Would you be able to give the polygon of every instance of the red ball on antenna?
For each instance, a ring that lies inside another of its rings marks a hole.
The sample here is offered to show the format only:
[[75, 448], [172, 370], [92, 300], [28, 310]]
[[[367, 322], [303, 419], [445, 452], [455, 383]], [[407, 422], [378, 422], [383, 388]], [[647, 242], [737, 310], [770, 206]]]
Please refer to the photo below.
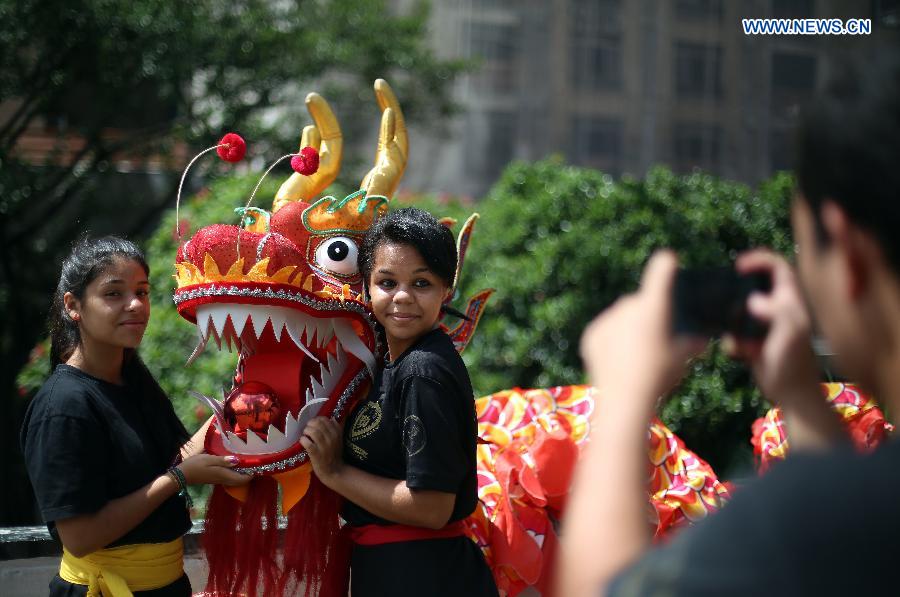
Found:
[[246, 150], [246, 144], [243, 138], [234, 133], [226, 133], [218, 143], [217, 154], [223, 160], [229, 162], [239, 162], [245, 156]]
[[310, 146], [306, 146], [301, 149], [298, 155], [294, 155], [291, 160], [291, 166], [294, 171], [307, 176], [314, 174], [318, 170], [319, 164], [319, 155], [316, 149]]

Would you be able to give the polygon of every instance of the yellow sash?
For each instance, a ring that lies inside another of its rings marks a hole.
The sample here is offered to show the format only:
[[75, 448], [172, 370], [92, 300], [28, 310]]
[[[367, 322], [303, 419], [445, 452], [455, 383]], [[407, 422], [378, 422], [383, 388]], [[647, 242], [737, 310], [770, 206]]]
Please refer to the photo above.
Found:
[[178, 580], [183, 574], [183, 540], [180, 538], [168, 543], [131, 545], [99, 550], [79, 559], [64, 548], [59, 574], [61, 578], [71, 583], [88, 586], [87, 597], [132, 597], [132, 591], [143, 591], [164, 587]]

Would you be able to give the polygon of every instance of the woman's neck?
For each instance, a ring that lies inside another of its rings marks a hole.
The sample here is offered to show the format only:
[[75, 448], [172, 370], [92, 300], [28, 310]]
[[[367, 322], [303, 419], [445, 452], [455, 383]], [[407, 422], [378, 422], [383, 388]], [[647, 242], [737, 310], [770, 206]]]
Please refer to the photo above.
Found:
[[77, 347], [71, 356], [65, 363], [92, 376], [112, 384], [122, 385], [122, 368], [124, 357], [124, 350], [120, 348], [114, 348], [109, 350], [91, 349], [86, 350], [83, 344]]

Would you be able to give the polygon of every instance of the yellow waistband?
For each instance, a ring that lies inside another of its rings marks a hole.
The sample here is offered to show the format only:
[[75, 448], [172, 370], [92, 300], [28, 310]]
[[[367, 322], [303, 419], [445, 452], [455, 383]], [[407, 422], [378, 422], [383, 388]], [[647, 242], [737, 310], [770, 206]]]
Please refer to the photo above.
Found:
[[61, 578], [71, 583], [88, 586], [87, 597], [131, 597], [134, 591], [143, 591], [164, 587], [178, 580], [183, 574], [183, 542], [181, 538], [168, 543], [154, 544], [138, 544], [100, 550], [78, 559], [64, 548], [59, 574]]

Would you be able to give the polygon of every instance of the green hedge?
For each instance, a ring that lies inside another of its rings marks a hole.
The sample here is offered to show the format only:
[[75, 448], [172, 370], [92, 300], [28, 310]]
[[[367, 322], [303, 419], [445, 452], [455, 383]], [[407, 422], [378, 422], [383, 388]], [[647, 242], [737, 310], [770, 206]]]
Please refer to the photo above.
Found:
[[[653, 168], [643, 180], [625, 177], [618, 181], [598, 171], [569, 166], [551, 158], [533, 164], [514, 163], [477, 207], [482, 216], [473, 239], [463, 277], [463, 294], [487, 286], [497, 288], [466, 357], [477, 393], [485, 393], [509, 386], [536, 387], [584, 382], [577, 346], [584, 324], [623, 293], [636, 289], [643, 266], [653, 250], [662, 247], [675, 248], [685, 266], [725, 265], [747, 248], [766, 245], [784, 253], [790, 248], [789, 207], [793, 179], [782, 173], [754, 188], [699, 173], [680, 176], [663, 167]], [[744, 367], [728, 360], [714, 344], [704, 359], [698, 361], [683, 385], [663, 408], [662, 418], [694, 448], [722, 473], [750, 464], [750, 424], [762, 411], [761, 400]]]

